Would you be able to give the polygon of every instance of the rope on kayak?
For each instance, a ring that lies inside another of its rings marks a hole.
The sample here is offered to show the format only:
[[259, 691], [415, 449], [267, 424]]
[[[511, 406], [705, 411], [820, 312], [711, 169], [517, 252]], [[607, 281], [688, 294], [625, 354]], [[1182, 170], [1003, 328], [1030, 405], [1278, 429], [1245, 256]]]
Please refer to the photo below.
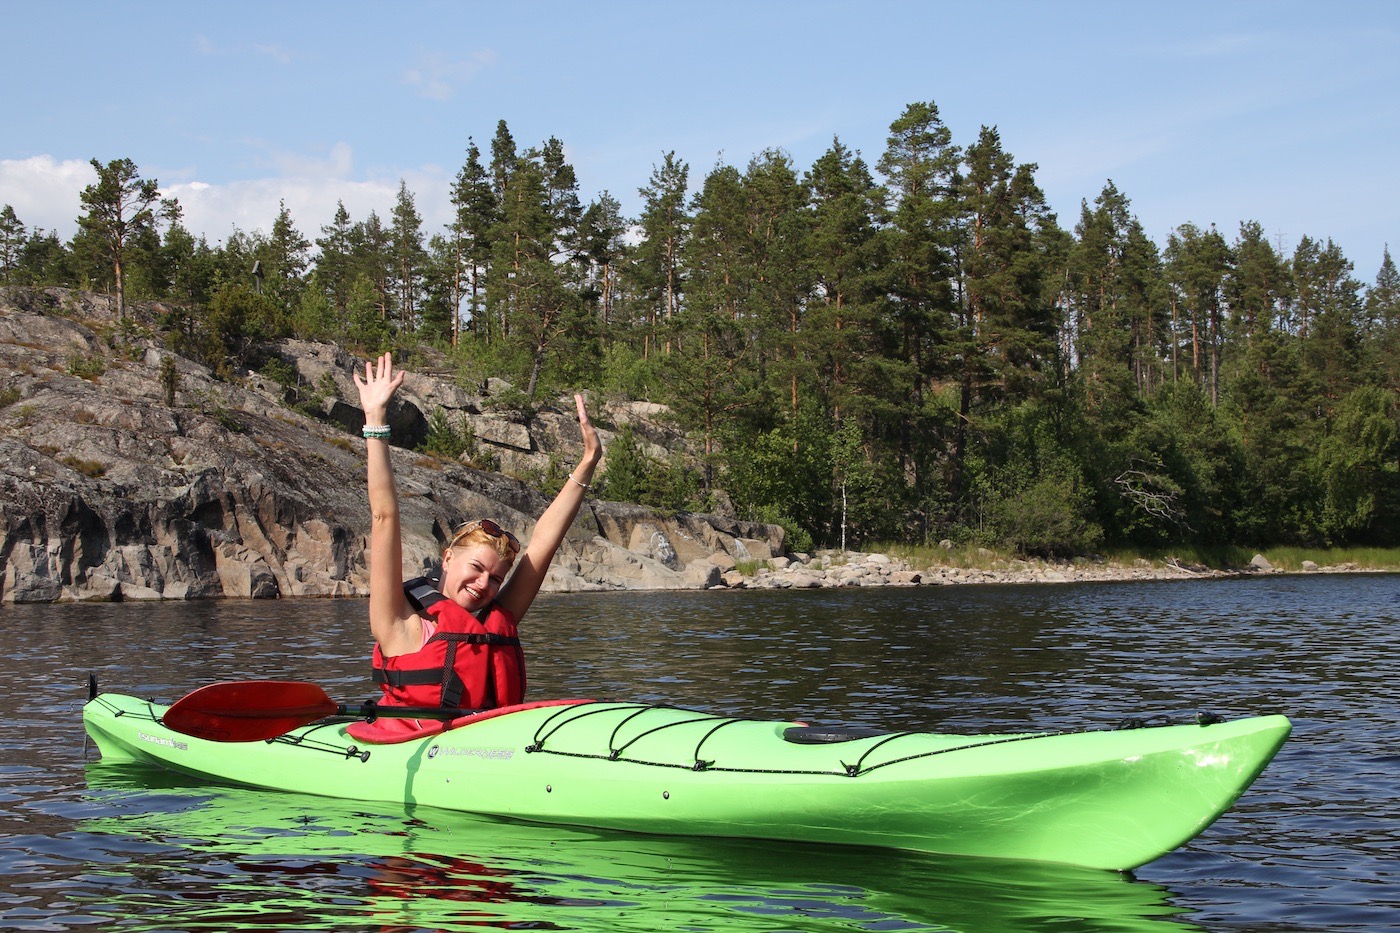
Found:
[[[614, 729], [609, 741], [609, 758], [616, 761], [626, 749], [644, 737], [675, 727], [701, 722], [711, 721], [716, 717], [706, 714], [698, 714], [694, 718], [669, 722], [641, 732], [620, 746], [615, 745], [618, 733], [626, 723], [641, 715], [639, 711], [626, 718]], [[656, 710], [662, 707], [649, 707]], [[698, 759], [698, 746], [696, 756]]]
[[[691, 712], [674, 706], [650, 704], [623, 706], [604, 703], [586, 711], [580, 708], [591, 704], [580, 704], [551, 716], [537, 729], [534, 742], [525, 748], [525, 752], [546, 752], [576, 757], [603, 758], [614, 761], [621, 760], [627, 749], [645, 737], [673, 728], [705, 722], [717, 723], [703, 735], [697, 744], [690, 764], [652, 762], [639, 759], [626, 759], [634, 763], [668, 767], [683, 767], [699, 772], [714, 766], [715, 761], [701, 758], [701, 751], [706, 742], [721, 729], [737, 723], [755, 721], [742, 718], [722, 717], [698, 712], [693, 718], [671, 721], [645, 730], [618, 745], [618, 734], [632, 721], [649, 712], [660, 710]], [[607, 755], [563, 752], [545, 748], [545, 741], [564, 727], [592, 715], [607, 712], [616, 712], [630, 710], [614, 727], [609, 737]], [[555, 724], [554, 720], [560, 718], [566, 711], [574, 714]], [[833, 772], [773, 772], [778, 773], [837, 773]], [[552, 723], [554, 728], [545, 731]]]
[[864, 763], [871, 753], [893, 740], [922, 734], [923, 733], [904, 732], [894, 734], [872, 746], [864, 752], [854, 765], [842, 763], [848, 776], [856, 777], [890, 765], [911, 761], [962, 750], [1069, 734], [1071, 732], [1054, 732], [1030, 733], [998, 738], [912, 754], [901, 758], [891, 759], [866, 767]]
[[[1038, 732], [988, 738], [914, 753], [869, 764], [870, 756], [894, 743], [929, 734], [907, 731], [881, 735], [866, 748], [854, 762], [838, 761], [840, 769], [751, 768], [721, 765], [715, 760], [700, 757], [704, 746], [720, 730], [738, 723], [759, 721], [699, 713], [693, 717], [669, 722], [646, 730], [618, 745], [618, 735], [624, 727], [649, 711], [658, 710], [695, 712], [677, 707], [649, 704], [621, 705], [602, 702], [595, 704], [582, 704], [562, 709], [539, 726], [533, 743], [524, 750], [585, 759], [620, 761], [654, 767], [702, 771], [758, 774], [857, 777], [893, 765], [971, 749], [1094, 731], [1112, 731], [1186, 724], [1163, 716], [1126, 719], [1107, 730], [1084, 729]], [[699, 739], [690, 763], [622, 757], [626, 750], [643, 738], [674, 727], [692, 725], [710, 721], [716, 723]], [[546, 741], [568, 725], [600, 713], [626, 713], [611, 732], [606, 753], [566, 751], [545, 747]], [[1213, 713], [1196, 713], [1194, 723], [1204, 727], [1225, 720]]]
[[[103, 696], [99, 695], [88, 701], [97, 703], [113, 714], [114, 718], [133, 715], [133, 711], [124, 709], [112, 703]], [[154, 723], [161, 723], [160, 719], [155, 712], [155, 704], [149, 700], [143, 700], [147, 707], [146, 717], [140, 717]]]
[[[846, 765], [848, 775], [854, 777], [891, 765], [961, 750], [1057, 736], [1063, 736], [1103, 730], [1065, 730], [1022, 734], [997, 738], [919, 753], [878, 763], [864, 768], [864, 761], [874, 751], [891, 740], [921, 734], [908, 732], [894, 734], [870, 747], [854, 765]], [[1131, 717], [1124, 719], [1109, 731], [1162, 727], [1185, 724], [1165, 715], [1159, 715], [1144, 719]], [[1193, 719], [1196, 724], [1203, 727], [1226, 721], [1222, 717], [1210, 712], [1198, 712]]]
[[333, 722], [322, 722], [296, 733], [289, 733], [264, 740], [268, 744], [285, 744], [309, 750], [330, 753], [347, 760], [356, 759], [362, 762], [367, 762], [371, 755], [371, 750], [361, 750], [355, 745], [345, 746], [313, 738], [311, 733], [328, 726], [337, 725]]
[[[618, 705], [605, 703], [595, 704], [584, 703], [562, 708], [543, 721], [537, 729], [532, 743], [524, 747], [527, 753], [545, 751], [544, 745], [548, 738], [564, 726], [584, 718], [601, 713], [633, 709], [635, 715], [650, 709], [662, 708], [649, 704]], [[576, 713], [549, 730], [550, 725], [567, 713]], [[586, 708], [597, 706], [592, 709]]]
[[714, 760], [706, 761], [700, 757], [700, 751], [704, 744], [721, 729], [745, 720], [731, 718], [716, 725], [703, 736], [697, 745], [693, 756], [695, 760], [692, 769], [696, 771], [706, 770], [715, 764]]
[[[752, 773], [827, 776], [840, 776], [845, 772], [834, 770], [771, 769], [716, 766], [716, 761], [702, 759], [700, 755], [705, 743], [720, 730], [728, 726], [753, 720], [698, 713], [692, 718], [669, 722], [646, 730], [617, 746], [617, 736], [624, 726], [649, 711], [668, 710], [689, 713], [694, 711], [672, 706], [653, 704], [617, 704], [601, 702], [596, 704], [578, 704], [558, 711], [543, 722], [537, 729], [533, 742], [524, 748], [527, 753], [537, 752], [567, 757], [625, 762], [653, 767], [698, 771], [711, 770], [733, 773]], [[698, 741], [691, 763], [654, 761], [638, 758], [621, 758], [624, 751], [642, 738], [671, 728], [704, 722], [716, 723]], [[608, 753], [572, 752], [546, 747], [546, 741], [564, 728], [594, 714], [627, 712], [614, 728], [608, 742]]]

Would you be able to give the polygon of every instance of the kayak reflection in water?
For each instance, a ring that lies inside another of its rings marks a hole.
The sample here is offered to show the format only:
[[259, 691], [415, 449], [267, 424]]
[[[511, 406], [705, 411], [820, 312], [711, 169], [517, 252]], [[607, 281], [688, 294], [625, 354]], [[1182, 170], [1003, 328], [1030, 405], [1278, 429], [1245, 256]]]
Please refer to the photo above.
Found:
[[[403, 580], [401, 518], [390, 454], [388, 408], [405, 375], [386, 353], [354, 375], [365, 417], [368, 493], [371, 515], [369, 624], [375, 641], [374, 666], [385, 704], [483, 709], [523, 702], [526, 675], [516, 627], [538, 594], [551, 561], [579, 511], [603, 450], [581, 395], [575, 396], [583, 444], [583, 454], [556, 497], [538, 520], [528, 546], [523, 551], [517, 537], [488, 518], [462, 524], [444, 549], [440, 581]], [[391, 722], [406, 726], [410, 721], [385, 719], [377, 723], [392, 729]]]

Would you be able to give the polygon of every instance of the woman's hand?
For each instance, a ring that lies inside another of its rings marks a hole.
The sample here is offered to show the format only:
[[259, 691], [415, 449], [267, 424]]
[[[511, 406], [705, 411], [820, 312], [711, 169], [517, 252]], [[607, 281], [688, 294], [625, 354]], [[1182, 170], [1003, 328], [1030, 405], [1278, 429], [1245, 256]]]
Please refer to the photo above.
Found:
[[382, 425], [387, 423], [387, 414], [388, 404], [404, 379], [405, 372], [401, 370], [395, 372], [390, 353], [384, 353], [376, 362], [366, 362], [363, 379], [358, 372], [354, 372], [354, 380], [359, 392], [362, 410], [365, 414], [366, 424]]
[[587, 468], [587, 475], [579, 478], [583, 482], [590, 482], [594, 468], [601, 458], [602, 448], [598, 435], [589, 418], [586, 408], [584, 398], [581, 394], [575, 394], [575, 398], [584, 447], [583, 453], [579, 462], [579, 467]]

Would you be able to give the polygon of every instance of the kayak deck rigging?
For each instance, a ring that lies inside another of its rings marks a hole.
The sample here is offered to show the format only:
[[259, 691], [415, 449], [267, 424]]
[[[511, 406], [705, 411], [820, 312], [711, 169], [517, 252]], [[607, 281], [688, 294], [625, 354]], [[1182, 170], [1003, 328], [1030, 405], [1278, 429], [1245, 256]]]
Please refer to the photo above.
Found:
[[[563, 730], [592, 715], [619, 712], [618, 705], [604, 703], [591, 710], [584, 704], [561, 709], [539, 726], [533, 742], [525, 747], [525, 753], [542, 753], [612, 761], [624, 760], [630, 763], [655, 767], [750, 774], [860, 776], [886, 766], [977, 746], [1046, 736], [1052, 733], [1030, 733], [999, 737], [915, 753], [866, 766], [865, 761], [880, 748], [899, 739], [928, 735], [914, 732], [871, 733], [850, 737], [839, 742], [853, 742], [873, 738], [879, 740], [867, 747], [852, 765], [838, 759], [839, 768], [813, 769], [732, 766], [720, 764], [717, 759], [706, 759], [702, 753], [705, 745], [722, 730], [730, 726], [761, 721], [746, 718], [697, 713], [692, 718], [669, 721], [646, 729], [619, 743], [619, 737], [625, 727], [646, 714], [661, 711], [693, 713], [683, 708], [663, 705], [639, 704], [629, 707], [632, 711], [617, 722], [608, 739], [606, 752], [562, 751], [548, 747], [548, 741]], [[648, 737], [698, 723], [713, 723], [696, 744], [689, 761], [660, 761], [636, 757], [624, 757], [627, 750]], [[800, 744], [838, 744], [838, 740], [819, 743], [795, 743]]]

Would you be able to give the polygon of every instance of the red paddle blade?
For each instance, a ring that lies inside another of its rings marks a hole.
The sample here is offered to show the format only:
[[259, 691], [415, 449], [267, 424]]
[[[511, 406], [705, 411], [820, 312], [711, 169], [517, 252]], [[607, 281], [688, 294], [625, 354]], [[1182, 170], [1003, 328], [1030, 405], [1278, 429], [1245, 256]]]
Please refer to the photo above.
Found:
[[232, 681], [211, 684], [194, 691], [174, 703], [161, 718], [166, 727], [180, 733], [212, 741], [225, 742], [243, 742], [263, 740], [282, 735], [298, 727], [336, 713], [340, 707], [319, 686], [307, 682], [285, 681]]

